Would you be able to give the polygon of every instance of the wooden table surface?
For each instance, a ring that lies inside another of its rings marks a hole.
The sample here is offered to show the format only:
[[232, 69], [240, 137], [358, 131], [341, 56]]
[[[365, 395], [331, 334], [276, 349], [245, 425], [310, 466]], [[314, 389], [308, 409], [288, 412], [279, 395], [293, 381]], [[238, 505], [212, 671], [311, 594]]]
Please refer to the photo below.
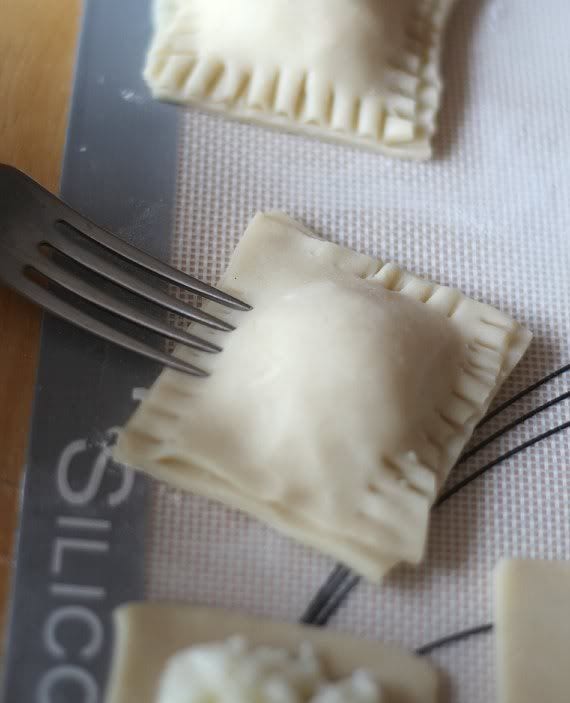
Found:
[[[80, 0], [3, 0], [0, 13], [0, 163], [12, 164], [25, 171], [51, 191], [57, 192], [65, 134], [80, 10]], [[33, 395], [38, 344], [40, 315], [38, 310], [13, 293], [0, 286], [0, 574], [0, 626], [2, 630], [12, 561], [12, 546], [16, 517], [18, 488], [27, 442], [31, 402]]]

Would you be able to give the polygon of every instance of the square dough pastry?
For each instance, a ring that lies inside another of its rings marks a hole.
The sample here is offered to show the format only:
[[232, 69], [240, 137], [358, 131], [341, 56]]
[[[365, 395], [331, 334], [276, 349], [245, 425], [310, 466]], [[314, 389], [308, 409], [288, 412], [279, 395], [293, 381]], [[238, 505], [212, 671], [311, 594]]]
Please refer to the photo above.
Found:
[[378, 150], [399, 157], [425, 159], [431, 155], [430, 141], [434, 132], [441, 91], [439, 66], [443, 29], [454, 0], [239, 0], [155, 0], [155, 32], [143, 75], [155, 97], [214, 110], [236, 118]]
[[503, 560], [496, 571], [496, 620], [498, 667], [498, 703], [568, 703], [570, 699], [570, 562], [537, 560]]
[[335, 557], [370, 579], [378, 580], [399, 561], [420, 562], [424, 551], [430, 509], [439, 489], [498, 388], [523, 355], [531, 335], [509, 317], [456, 291], [418, 278], [394, 266], [322, 240], [280, 212], [256, 215], [233, 255], [220, 286], [253, 305], [252, 312], [229, 311], [209, 302], [204, 309], [226, 318], [237, 327], [231, 333], [213, 332], [205, 335], [224, 348], [218, 355], [200, 355], [180, 346], [176, 354], [212, 372], [206, 380], [165, 370], [118, 438], [115, 457], [179, 487], [214, 498], [248, 512], [288, 534]]
[[295, 651], [305, 642], [311, 644], [331, 679], [342, 679], [360, 668], [369, 671], [382, 687], [382, 703], [434, 703], [438, 700], [439, 676], [426, 660], [412, 655], [394, 645], [362, 640], [315, 628], [254, 618], [218, 609], [170, 604], [144, 603], [124, 606], [115, 611], [115, 650], [106, 703], [155, 703], [158, 681], [169, 658], [181, 650], [197, 645], [223, 641], [235, 635], [242, 635], [252, 647], [269, 646]]

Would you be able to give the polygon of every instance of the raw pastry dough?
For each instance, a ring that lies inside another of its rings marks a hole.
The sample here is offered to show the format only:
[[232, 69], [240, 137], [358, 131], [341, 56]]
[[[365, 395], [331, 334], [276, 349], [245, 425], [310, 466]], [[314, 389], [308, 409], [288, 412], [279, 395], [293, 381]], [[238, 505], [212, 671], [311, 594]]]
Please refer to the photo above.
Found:
[[498, 663], [499, 703], [567, 703], [570, 699], [570, 562], [529, 560], [504, 560], [498, 567], [496, 577], [496, 620]]
[[439, 63], [443, 30], [452, 0], [248, 0], [187, 0], [155, 0], [155, 33], [144, 74], [154, 97], [199, 106], [239, 118], [376, 149], [392, 155], [419, 159], [429, 157], [441, 90]]
[[361, 640], [319, 629], [253, 618], [217, 609], [178, 605], [141, 603], [120, 607], [115, 614], [115, 650], [106, 703], [155, 703], [158, 682], [166, 663], [176, 652], [198, 644], [221, 641], [236, 634], [241, 635], [254, 647], [269, 646], [295, 650], [305, 641], [312, 645], [328, 676], [334, 679], [345, 678], [358, 669], [364, 669], [376, 677], [382, 687], [382, 703], [436, 703], [438, 696], [438, 674], [425, 660], [410, 654], [393, 645]]
[[199, 356], [181, 346], [176, 353], [212, 371], [210, 378], [201, 379], [165, 370], [119, 437], [115, 457], [182, 488], [217, 499], [248, 512], [292, 536], [335, 557], [371, 579], [378, 580], [399, 561], [417, 563], [423, 556], [430, 508], [438, 490], [498, 388], [527, 348], [531, 335], [510, 318], [453, 290], [422, 280], [396, 267], [318, 239], [281, 213], [256, 216], [236, 249], [221, 286], [255, 306], [251, 312], [229, 312], [209, 302], [205, 309], [226, 317], [238, 327], [232, 333], [211, 333], [211, 338], [225, 348], [221, 354]]

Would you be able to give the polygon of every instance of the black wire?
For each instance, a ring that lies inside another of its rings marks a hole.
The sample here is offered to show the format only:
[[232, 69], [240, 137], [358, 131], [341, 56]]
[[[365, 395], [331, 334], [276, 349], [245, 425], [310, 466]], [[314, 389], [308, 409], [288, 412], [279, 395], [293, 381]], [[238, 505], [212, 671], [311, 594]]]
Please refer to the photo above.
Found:
[[434, 650], [460, 641], [476, 635], [490, 632], [495, 628], [491, 622], [486, 624], [477, 626], [445, 636], [415, 649], [415, 654], [421, 656], [428, 654]]
[[570, 398], [570, 391], [562, 394], [530, 411], [504, 426], [476, 445], [469, 450], [463, 453], [457, 462], [456, 466], [466, 461], [498, 438], [541, 412], [569, 398]]
[[569, 371], [570, 371], [570, 364], [568, 364], [547, 375], [516, 394], [506, 401], [498, 406], [490, 412], [479, 422], [478, 427], [482, 426], [504, 410], [525, 396], [551, 380]]
[[313, 620], [311, 624], [315, 626], [325, 626], [348, 595], [357, 585], [362, 580], [360, 576], [349, 571], [348, 577], [344, 582], [332, 596], [328, 602], [326, 602], [318, 614]]
[[335, 566], [325, 582], [320, 588], [309, 604], [301, 618], [300, 622], [304, 624], [313, 624], [322, 609], [333, 595], [336, 590], [340, 587], [347, 576], [351, 573], [349, 568], [340, 563]]
[[445, 502], [463, 488], [482, 475], [499, 464], [543, 440], [569, 428], [570, 426], [570, 421], [568, 421], [532, 438], [518, 446], [508, 451], [494, 460], [488, 463], [465, 478], [440, 495], [433, 505], [433, 509], [435, 509]]

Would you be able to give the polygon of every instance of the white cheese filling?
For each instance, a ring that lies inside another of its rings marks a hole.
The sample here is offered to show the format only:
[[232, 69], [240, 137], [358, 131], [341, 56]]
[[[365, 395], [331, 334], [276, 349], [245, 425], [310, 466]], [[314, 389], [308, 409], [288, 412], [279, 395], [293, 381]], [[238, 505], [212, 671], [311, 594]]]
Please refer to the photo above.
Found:
[[249, 648], [244, 638], [236, 636], [224, 642], [192, 647], [177, 653], [168, 661], [160, 681], [156, 703], [382, 703], [381, 688], [368, 673], [359, 670], [346, 679], [333, 682], [328, 679], [312, 647], [306, 643], [301, 645], [297, 653], [293, 654], [284, 649], [267, 647]]

